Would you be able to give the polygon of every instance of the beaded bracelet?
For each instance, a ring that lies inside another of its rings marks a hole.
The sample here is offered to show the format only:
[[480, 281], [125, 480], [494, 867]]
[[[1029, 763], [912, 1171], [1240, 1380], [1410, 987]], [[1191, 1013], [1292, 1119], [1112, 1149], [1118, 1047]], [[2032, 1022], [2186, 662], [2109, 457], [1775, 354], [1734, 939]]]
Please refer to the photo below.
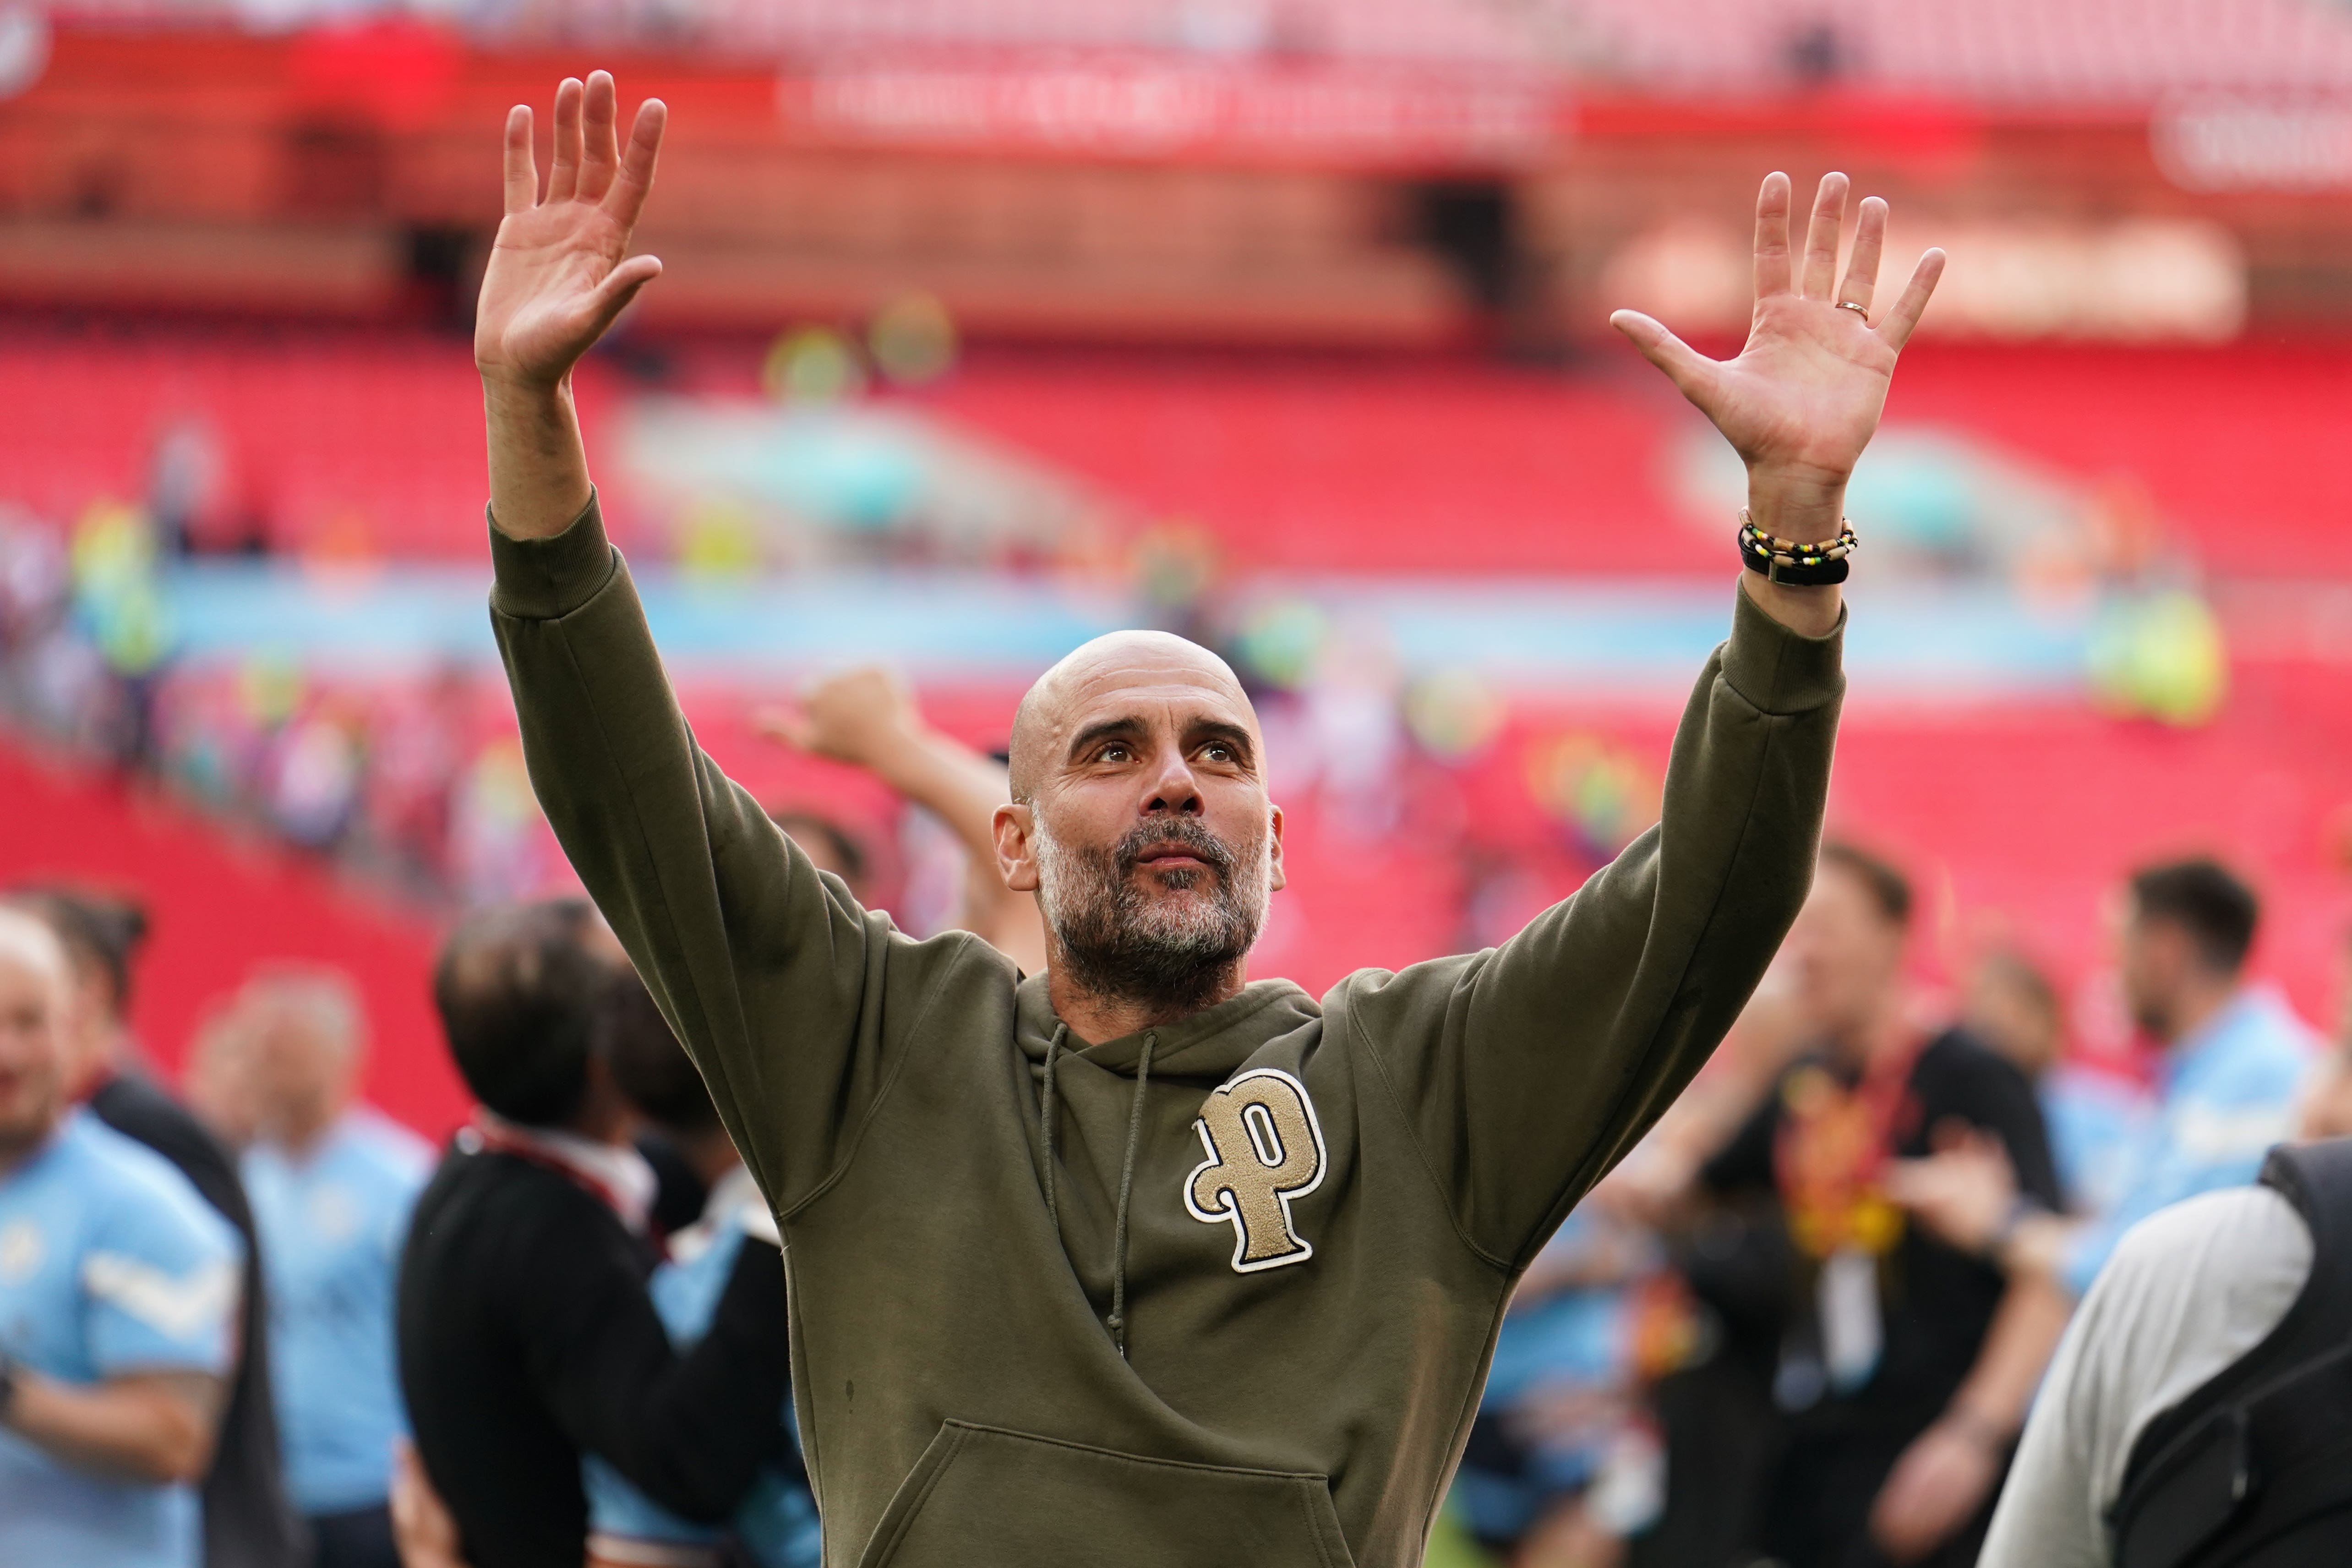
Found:
[[1831, 542], [1807, 543], [1782, 539], [1765, 532], [1754, 523], [1747, 509], [1740, 510], [1739, 546], [1744, 565], [1774, 582], [1801, 585], [1828, 585], [1845, 582], [1850, 573], [1849, 556], [1859, 542], [1849, 522], [1843, 524], [1840, 534]]

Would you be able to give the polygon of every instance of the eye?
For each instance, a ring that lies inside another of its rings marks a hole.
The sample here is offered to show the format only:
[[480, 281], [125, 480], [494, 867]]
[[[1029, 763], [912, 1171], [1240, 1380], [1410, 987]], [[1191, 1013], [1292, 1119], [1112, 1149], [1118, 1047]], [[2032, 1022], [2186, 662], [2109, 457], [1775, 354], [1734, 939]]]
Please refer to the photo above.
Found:
[[1113, 763], [1128, 761], [1131, 755], [1131, 749], [1126, 742], [1115, 742], [1106, 745], [1098, 754], [1098, 760]]

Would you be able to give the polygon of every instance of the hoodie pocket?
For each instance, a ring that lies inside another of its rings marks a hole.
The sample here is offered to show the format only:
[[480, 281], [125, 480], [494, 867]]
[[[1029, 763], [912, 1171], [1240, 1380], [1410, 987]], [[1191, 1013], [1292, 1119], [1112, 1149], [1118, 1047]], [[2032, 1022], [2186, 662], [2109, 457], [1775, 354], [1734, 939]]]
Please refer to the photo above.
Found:
[[1324, 1475], [1202, 1465], [1142, 1457], [951, 1420], [944, 1424], [895, 1494], [859, 1561], [860, 1568], [1353, 1568]]

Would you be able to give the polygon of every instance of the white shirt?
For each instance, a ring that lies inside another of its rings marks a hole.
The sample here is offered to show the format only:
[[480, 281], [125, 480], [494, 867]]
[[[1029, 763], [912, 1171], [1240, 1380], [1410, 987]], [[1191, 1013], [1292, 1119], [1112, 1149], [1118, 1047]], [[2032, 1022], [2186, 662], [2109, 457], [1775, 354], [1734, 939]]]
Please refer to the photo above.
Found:
[[2147, 1425], [2253, 1348], [2283, 1320], [2307, 1280], [2314, 1251], [2308, 1230], [2288, 1199], [2269, 1187], [2255, 1185], [2210, 1192], [2159, 1211], [2127, 1231], [2073, 1317], [2031, 1415], [1991, 1524], [1978, 1568], [2108, 1568], [2112, 1556], [2105, 1515], [2118, 1496], [2133, 1446]]

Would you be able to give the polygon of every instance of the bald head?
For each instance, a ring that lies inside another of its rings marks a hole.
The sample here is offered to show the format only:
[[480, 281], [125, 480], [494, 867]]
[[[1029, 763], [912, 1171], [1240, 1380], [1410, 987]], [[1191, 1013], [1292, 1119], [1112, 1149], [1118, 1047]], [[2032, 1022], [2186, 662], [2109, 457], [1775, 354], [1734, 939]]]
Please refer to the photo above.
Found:
[[62, 989], [71, 985], [72, 966], [65, 944], [50, 924], [37, 915], [15, 905], [0, 905], [0, 964], [26, 969]]
[[1011, 789], [1014, 801], [1031, 805], [1045, 776], [1065, 760], [1082, 731], [1114, 716], [1095, 710], [1118, 706], [1121, 696], [1165, 704], [1171, 697], [1181, 701], [1187, 692], [1211, 700], [1257, 742], [1258, 728], [1253, 705], [1229, 665], [1213, 652], [1182, 637], [1160, 631], [1131, 630], [1108, 634], [1080, 646], [1039, 678], [1023, 699], [1015, 714], [1010, 746]]

